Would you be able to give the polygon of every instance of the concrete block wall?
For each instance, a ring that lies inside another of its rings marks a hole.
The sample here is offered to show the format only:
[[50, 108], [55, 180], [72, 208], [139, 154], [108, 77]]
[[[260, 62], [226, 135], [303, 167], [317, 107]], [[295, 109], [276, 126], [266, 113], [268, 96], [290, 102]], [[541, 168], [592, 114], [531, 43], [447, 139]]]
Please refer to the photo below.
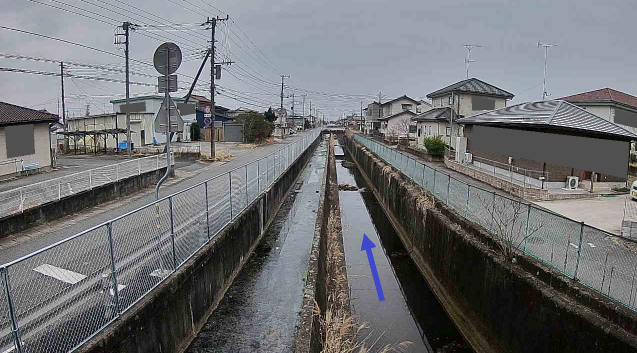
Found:
[[466, 220], [445, 205], [437, 201], [425, 190], [385, 163], [357, 142], [349, 140], [346, 145], [362, 172], [419, 269], [452, 319], [477, 352], [600, 352], [637, 352], [637, 314], [582, 285], [567, 278], [552, 268], [526, 256], [520, 256], [515, 264], [500, 256], [493, 240], [483, 228]]
[[246, 209], [162, 283], [106, 329], [76, 351], [83, 353], [129, 353], [184, 352], [215, 309], [232, 282], [252, 253], [277, 212], [284, 199], [293, 188], [299, 175], [311, 157], [319, 142], [318, 138], [281, 177]]

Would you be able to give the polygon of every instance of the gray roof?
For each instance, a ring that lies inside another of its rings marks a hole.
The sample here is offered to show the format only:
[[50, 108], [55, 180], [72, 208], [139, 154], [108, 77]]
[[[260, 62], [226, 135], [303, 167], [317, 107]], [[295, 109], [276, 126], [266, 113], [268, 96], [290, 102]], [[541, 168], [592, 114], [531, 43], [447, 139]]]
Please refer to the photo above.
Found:
[[395, 114], [379, 118], [378, 120], [388, 120], [397, 116], [407, 113], [412, 115], [416, 115], [417, 114], [409, 110], [404, 110]]
[[[420, 102], [416, 100], [405, 95], [398, 97], [390, 100], [381, 104], [383, 106], [391, 103], [397, 100], [404, 99], [409, 100], [415, 103], [419, 103]], [[376, 103], [375, 101], [374, 103]]]
[[495, 110], [459, 119], [455, 122], [459, 124], [489, 124], [506, 125], [550, 127], [561, 129], [585, 131], [593, 133], [617, 136], [637, 140], [637, 135], [634, 134], [617, 125], [568, 102], [559, 100], [553, 100], [549, 101], [541, 101], [524, 103]]
[[[435, 121], [449, 121], [450, 117], [451, 109], [447, 107], [437, 108], [431, 109], [427, 111], [417, 115], [411, 118], [412, 121], [420, 122]], [[457, 116], [454, 111], [454, 119]]]
[[501, 97], [509, 99], [514, 98], [513, 94], [476, 78], [471, 78], [456, 83], [431, 93], [426, 96], [429, 98], [435, 97], [455, 92], [461, 92]]

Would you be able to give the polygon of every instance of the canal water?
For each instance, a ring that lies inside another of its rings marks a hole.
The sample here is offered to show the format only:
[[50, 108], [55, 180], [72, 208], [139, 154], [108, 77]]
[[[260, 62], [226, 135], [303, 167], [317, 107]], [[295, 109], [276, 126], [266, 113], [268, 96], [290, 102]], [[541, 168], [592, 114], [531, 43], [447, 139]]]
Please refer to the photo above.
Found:
[[284, 202], [257, 248], [240, 272], [214, 312], [187, 351], [191, 353], [228, 352], [291, 352], [302, 305], [305, 280], [310, 254], [322, 179], [325, 170], [327, 151], [327, 143], [322, 141], [298, 180], [295, 189]]
[[[387, 346], [401, 348], [395, 351], [405, 352], [468, 353], [473, 351], [458, 331], [436, 298], [409, 255], [373, 193], [368, 189], [365, 181], [345, 150], [344, 160], [337, 160], [337, 176], [339, 185], [348, 184], [359, 189], [352, 191], [339, 191], [340, 206], [352, 311], [366, 327], [357, 332], [359, 341], [364, 341], [370, 352], [377, 352]], [[360, 250], [364, 233], [376, 246], [373, 253], [385, 299], [382, 303], [378, 297], [366, 253]], [[408, 347], [397, 347], [404, 342]], [[349, 168], [344, 167], [342, 161], [348, 164]]]

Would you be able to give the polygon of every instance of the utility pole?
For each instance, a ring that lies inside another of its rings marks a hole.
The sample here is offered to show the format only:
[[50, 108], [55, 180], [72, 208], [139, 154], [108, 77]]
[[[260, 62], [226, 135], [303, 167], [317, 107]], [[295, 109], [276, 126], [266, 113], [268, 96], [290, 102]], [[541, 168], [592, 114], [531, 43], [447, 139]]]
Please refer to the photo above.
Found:
[[360, 131], [364, 133], [363, 130], [363, 103], [361, 100], [360, 105]]
[[546, 84], [547, 61], [548, 52], [548, 48], [550, 47], [557, 46], [556, 44], [542, 44], [539, 40], [537, 44], [538, 48], [543, 47], [544, 47], [545, 51], [544, 62], [544, 72], [543, 87], [542, 100], [544, 101], [549, 94], [547, 93]]
[[465, 59], [466, 73], [466, 77], [468, 80], [469, 76], [469, 67], [471, 62], [476, 62], [473, 60], [471, 60], [471, 50], [475, 48], [479, 48], [483, 47], [481, 45], [469, 44], [465, 44], [463, 45], [468, 51], [467, 59]]
[[314, 115], [312, 113], [312, 104], [310, 99], [309, 101], [309, 111], [310, 119], [313, 125], [315, 124], [314, 117]]
[[[62, 118], [63, 132], [67, 132], [66, 116], [65, 103], [64, 82], [64, 67], [63, 62], [60, 62], [61, 82], [62, 107]], [[68, 145], [68, 138], [65, 134], [64, 143], [64, 148], [66, 152]]]
[[[203, 24], [210, 25], [211, 33], [210, 62], [211, 66], [210, 75], [210, 81], [211, 109], [210, 107], [212, 125], [210, 127], [211, 158], [213, 161], [216, 155], [214, 140], [214, 135], [215, 129], [214, 124], [214, 120], [216, 116], [215, 101], [215, 76], [220, 77], [221, 63], [217, 66], [215, 63], [215, 39], [216, 25], [217, 21], [226, 21], [230, 18], [227, 14], [226, 18], [212, 17], [214, 18], [207, 18], [207, 21]], [[219, 73], [215, 74], [218, 69]]]
[[292, 94], [292, 116], [295, 117], [295, 96], [296, 95]]
[[[130, 104], [130, 92], [129, 69], [129, 38], [130, 30], [134, 29], [135, 25], [129, 22], [123, 22], [122, 26], [119, 26], [115, 35], [115, 45], [124, 45], [126, 78], [126, 105]], [[130, 117], [130, 112], [126, 111], [126, 125], [127, 147], [127, 154], [128, 158], [131, 158], [132, 151], [131, 150], [131, 140]], [[118, 129], [118, 121], [117, 112], [115, 112], [115, 128]], [[116, 133], [116, 148], [119, 148], [119, 133]], [[124, 41], [119, 40], [122, 35], [124, 37]], [[119, 33], [120, 27], [123, 33]]]

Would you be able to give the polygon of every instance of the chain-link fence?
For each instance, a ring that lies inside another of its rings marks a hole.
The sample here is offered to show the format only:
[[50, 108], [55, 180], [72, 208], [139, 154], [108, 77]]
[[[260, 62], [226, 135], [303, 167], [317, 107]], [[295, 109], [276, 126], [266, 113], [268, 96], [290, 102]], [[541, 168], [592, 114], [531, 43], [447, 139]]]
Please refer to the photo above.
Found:
[[13, 214], [20, 213], [26, 210], [88, 190], [162, 168], [167, 167], [166, 154], [134, 159], [124, 162], [88, 170], [28, 185], [0, 193], [0, 218]]
[[[314, 132], [264, 157], [171, 195], [23, 257], [0, 267], [0, 352], [66, 352], [73, 351], [99, 332], [145, 296], [185, 262], [268, 188], [319, 136], [319, 130]], [[160, 160], [142, 159], [123, 165], [118, 169], [122, 176], [146, 171], [159, 165]], [[90, 174], [94, 178], [98, 173], [94, 169]]]
[[385, 161], [392, 165], [461, 215], [467, 219], [485, 228], [497, 239], [502, 251], [506, 253], [521, 251], [557, 269], [570, 278], [574, 279], [636, 311], [637, 291], [636, 273], [637, 269], [637, 256], [633, 251], [637, 250], [637, 243], [538, 207], [532, 204], [518, 201], [503, 195], [474, 186], [455, 178], [444, 172], [427, 166], [407, 155], [356, 133], [355, 139]]

